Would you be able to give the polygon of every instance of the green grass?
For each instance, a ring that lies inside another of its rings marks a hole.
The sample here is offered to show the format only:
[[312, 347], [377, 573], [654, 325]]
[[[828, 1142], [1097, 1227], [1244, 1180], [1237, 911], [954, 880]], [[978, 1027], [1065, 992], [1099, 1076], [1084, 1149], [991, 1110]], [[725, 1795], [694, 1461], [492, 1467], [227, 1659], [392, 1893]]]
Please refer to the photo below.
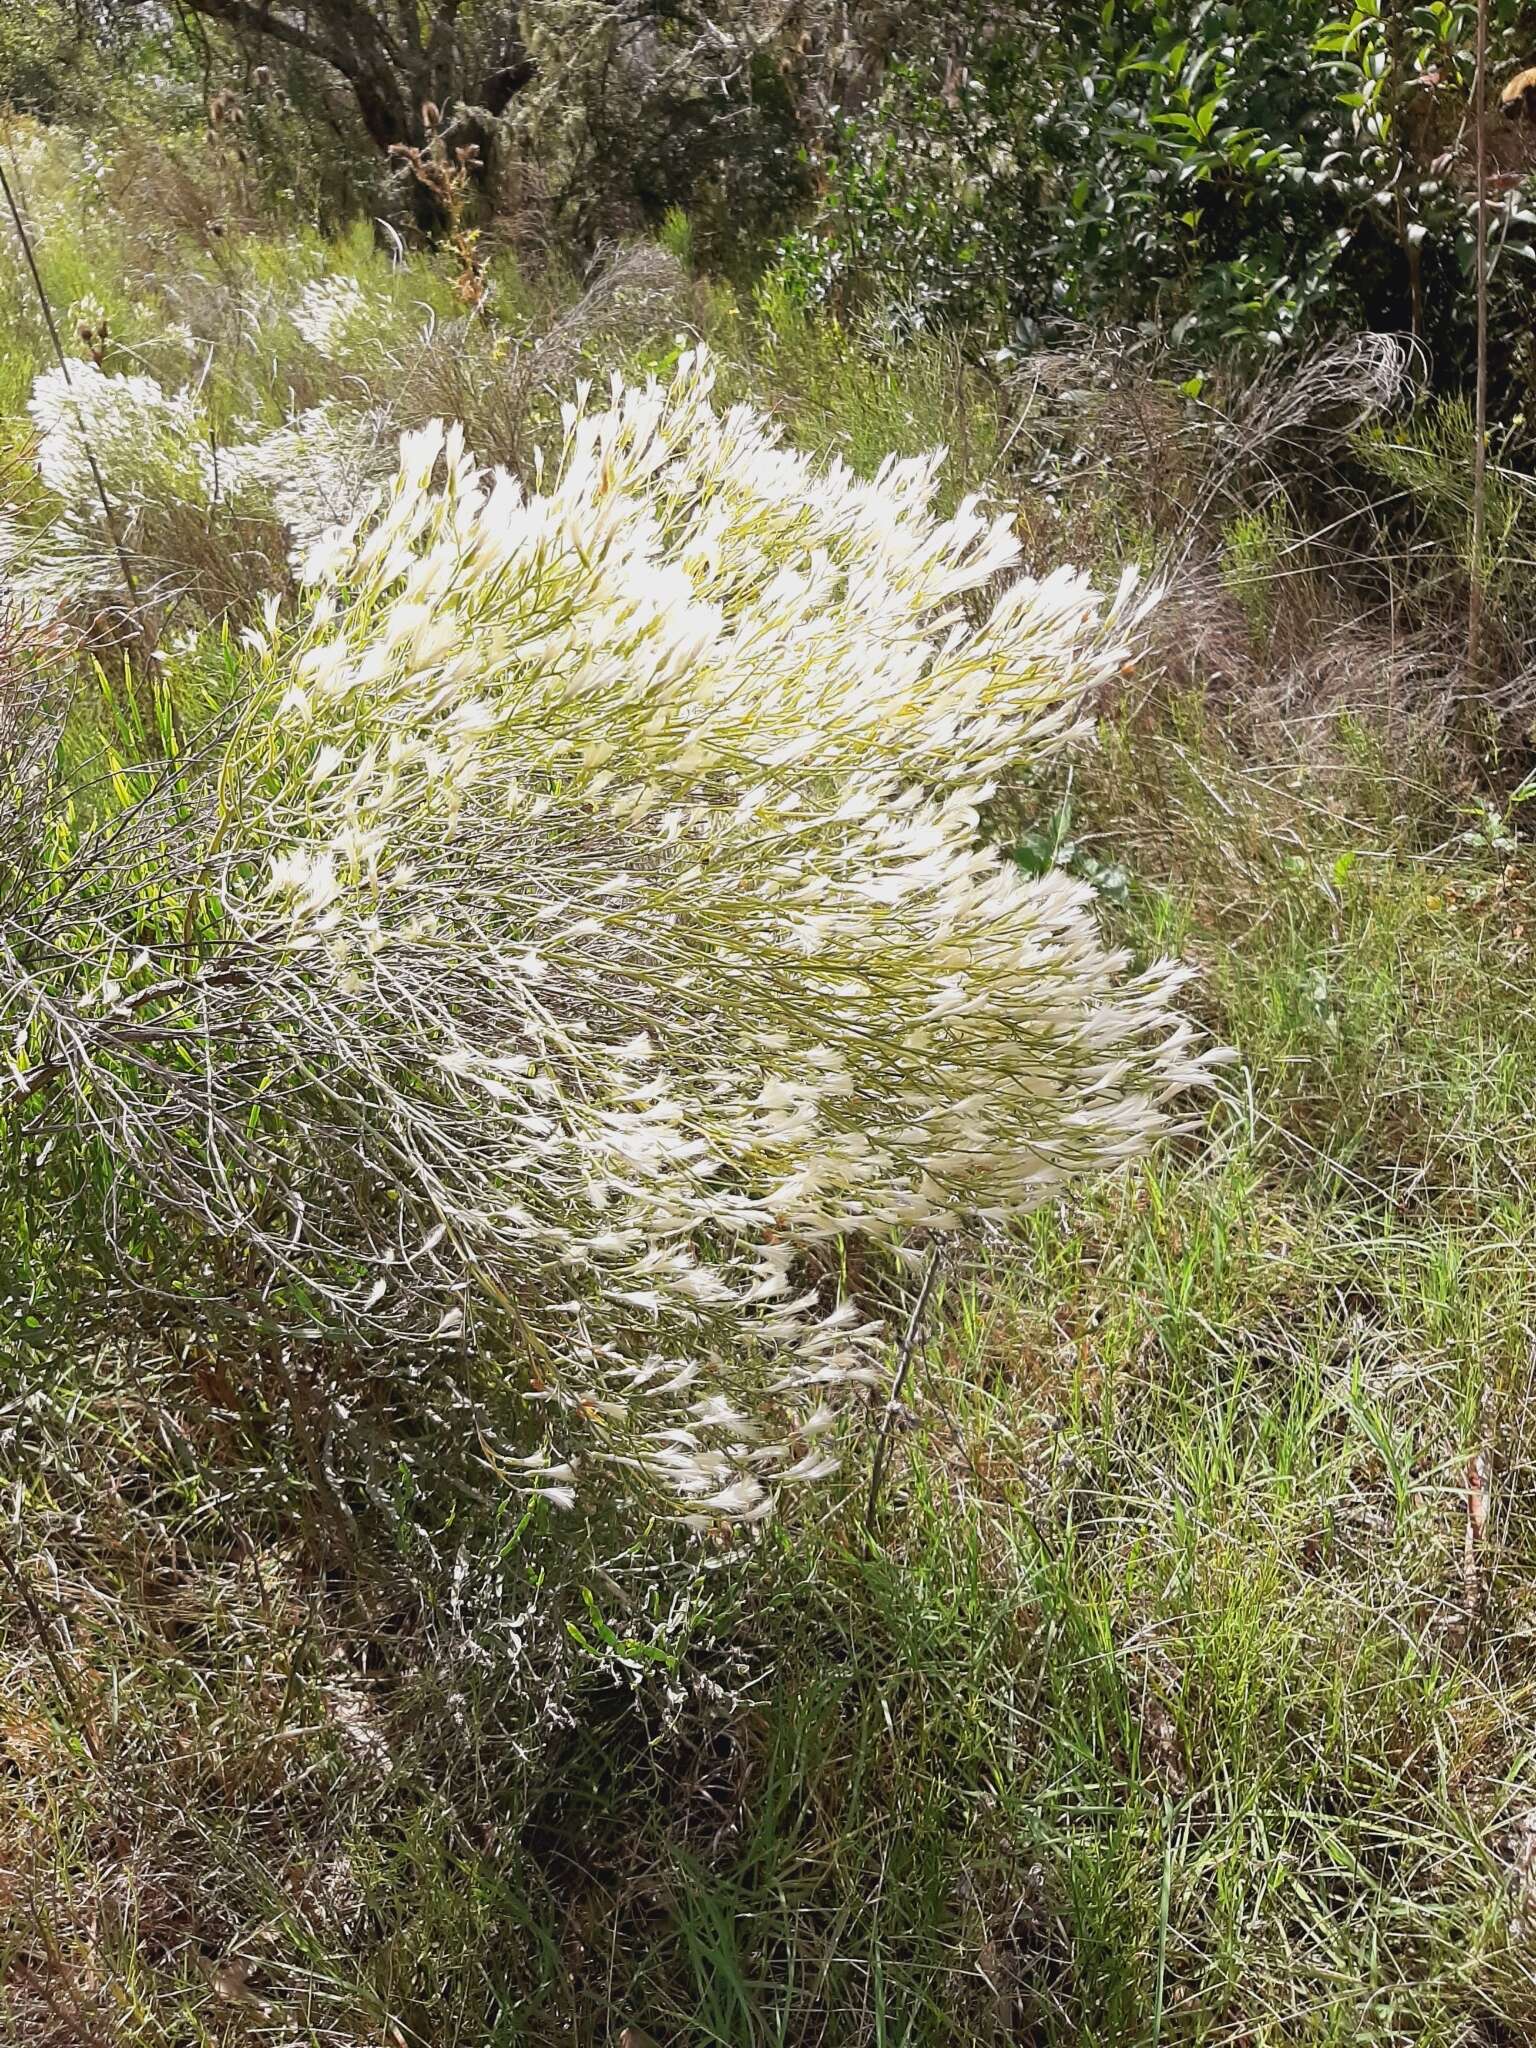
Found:
[[[626, 2025], [675, 2043], [1455, 2043], [1522, 2039], [1536, 2021], [1528, 1842], [1536, 1805], [1532, 1399], [1529, 966], [1515, 929], [1536, 864], [1467, 846], [1434, 788], [1383, 811], [1370, 774], [1297, 784], [1233, 753], [1177, 709], [1107, 743], [1078, 780], [1085, 820], [1143, 857], [1123, 920], [1137, 939], [1176, 937], [1204, 966], [1199, 1002], [1240, 1054], [1198, 1130], [1151, 1164], [946, 1263], [871, 1543], [863, 1535], [861, 1479], [690, 1580], [644, 1543], [593, 1559], [514, 1650], [507, 1618], [536, 1608], [558, 1532], [491, 1525], [424, 1493], [394, 1503], [394, 1551], [358, 1506], [350, 1562], [323, 1564], [301, 1508], [256, 1468], [260, 1438], [220, 1444], [186, 1383], [134, 1394], [63, 1364], [10, 1439], [23, 1516], [11, 1536], [67, 1640], [103, 1760], [91, 1763], [49, 1669], [13, 1614], [12, 1800], [2, 1861], [29, 1889], [12, 1981], [37, 2013], [37, 1955], [55, 1952], [115, 2041], [226, 2041], [281, 2023], [299, 2041], [612, 2042]], [[270, 2011], [229, 2003], [214, 1979], [230, 1954]], [[1486, 1462], [1487, 1517], [1473, 1524], [1475, 1458]]]

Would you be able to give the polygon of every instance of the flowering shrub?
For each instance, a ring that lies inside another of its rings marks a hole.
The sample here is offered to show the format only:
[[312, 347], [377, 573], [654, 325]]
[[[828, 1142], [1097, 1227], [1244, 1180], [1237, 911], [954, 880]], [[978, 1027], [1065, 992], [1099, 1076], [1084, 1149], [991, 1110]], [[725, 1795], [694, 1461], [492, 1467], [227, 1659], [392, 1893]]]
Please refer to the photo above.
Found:
[[626, 1473], [699, 1517], [763, 1515], [779, 1489], [831, 1470], [840, 1390], [879, 1378], [880, 1332], [807, 1273], [805, 1249], [853, 1233], [888, 1240], [1026, 1213], [1071, 1177], [1124, 1161], [1166, 1127], [1169, 1098], [1201, 1078], [1167, 963], [1133, 979], [1096, 936], [1087, 890], [1056, 871], [1028, 879], [978, 840], [978, 810], [999, 772], [1062, 741], [1113, 661], [1121, 603], [1105, 608], [1076, 572], [1013, 581], [1015, 538], [970, 502], [946, 522], [931, 510], [937, 459], [889, 464], [870, 482], [785, 449], [751, 410], [715, 411], [706, 364], [686, 359], [675, 381], [569, 407], [553, 480], [533, 491], [476, 467], [453, 426], [406, 436], [393, 485], [309, 551], [300, 617], [253, 628], [240, 722], [191, 804], [202, 837], [176, 869], [146, 860], [135, 941], [120, 906], [86, 930], [75, 889], [53, 943], [73, 956], [42, 1001], [34, 973], [9, 976], [0, 1025], [23, 1099], [67, 1068], [94, 1127], [166, 1205], [258, 1250], [310, 1316], [388, 1338], [396, 1356], [475, 1344], [519, 1359], [549, 1432], [520, 1482], [566, 1504]]
[[345, 274], [333, 274], [314, 280], [303, 289], [292, 314], [294, 326], [306, 342], [325, 356], [341, 357], [373, 309], [368, 296], [356, 279]]
[[[0, 523], [0, 565], [17, 594], [47, 608], [80, 600], [122, 600], [124, 558], [140, 578], [140, 598], [169, 596], [202, 570], [204, 553], [192, 538], [217, 515], [227, 522], [226, 546], [233, 540], [266, 571], [271, 566], [260, 550], [256, 521], [276, 524], [290, 548], [305, 551], [392, 467], [382, 414], [330, 402], [309, 409], [274, 430], [245, 427], [241, 437], [223, 445], [195, 387], [167, 390], [150, 375], [106, 372], [92, 361], [77, 361], [38, 375], [28, 407], [38, 433], [36, 463], [49, 520], [39, 528], [13, 518]], [[215, 599], [227, 576], [201, 577]]]
[[383, 412], [377, 407], [360, 408], [329, 401], [303, 411], [282, 425], [222, 451], [222, 489], [238, 498], [264, 506], [282, 525], [294, 556], [303, 556], [336, 523], [354, 512], [358, 503], [393, 467], [394, 437]]
[[155, 379], [141, 375], [107, 375], [91, 361], [76, 361], [69, 370], [47, 369], [36, 378], [28, 408], [38, 433], [36, 464], [54, 513], [45, 531], [38, 535], [9, 520], [0, 539], [0, 560], [21, 592], [57, 600], [78, 592], [122, 596], [122, 570], [104, 512], [96, 473], [109, 480], [119, 537], [126, 546], [142, 532], [155, 510], [169, 503], [208, 504], [209, 440], [194, 395], [188, 391], [166, 393]]

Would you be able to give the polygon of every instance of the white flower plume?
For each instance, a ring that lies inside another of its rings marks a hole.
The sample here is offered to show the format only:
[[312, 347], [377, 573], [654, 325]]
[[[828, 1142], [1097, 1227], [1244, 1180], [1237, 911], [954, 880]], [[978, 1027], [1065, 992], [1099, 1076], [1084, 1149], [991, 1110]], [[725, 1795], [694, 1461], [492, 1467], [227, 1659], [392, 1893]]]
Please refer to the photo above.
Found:
[[[833, 1469], [840, 1391], [879, 1379], [882, 1335], [806, 1265], [809, 1248], [853, 1232], [882, 1238], [1025, 1214], [1068, 1180], [1130, 1159], [1168, 1126], [1171, 1100], [1204, 1077], [1167, 963], [1135, 977], [1097, 936], [1088, 889], [1056, 873], [1029, 880], [979, 838], [979, 811], [997, 775], [1063, 741], [1116, 661], [1120, 615], [1071, 570], [1035, 582], [1019, 574], [1013, 532], [973, 503], [936, 515], [934, 461], [891, 463], [869, 482], [791, 451], [751, 409], [716, 410], [706, 362], [686, 358], [670, 387], [624, 388], [568, 408], [559, 458], [541, 489], [479, 471], [453, 426], [407, 435], [389, 492], [311, 550], [300, 618], [252, 633], [249, 710], [218, 772], [222, 805], [238, 807], [244, 838], [222, 829], [197, 873], [198, 904], [220, 904], [219, 946], [205, 977], [262, 1044], [264, 1137], [247, 1073], [222, 1126], [199, 1098], [196, 1142], [213, 1164], [178, 1183], [178, 1198], [220, 1231], [250, 1230], [254, 1181], [287, 1182], [263, 1203], [274, 1259], [334, 1300], [440, 1343], [513, 1345], [549, 1418], [550, 1456], [517, 1480], [536, 1491], [554, 1471], [560, 1504], [625, 1473], [703, 1518], [766, 1514], [779, 1490]], [[228, 997], [228, 960], [260, 954], [261, 975]], [[129, 962], [104, 964], [122, 1005], [140, 1001]]]

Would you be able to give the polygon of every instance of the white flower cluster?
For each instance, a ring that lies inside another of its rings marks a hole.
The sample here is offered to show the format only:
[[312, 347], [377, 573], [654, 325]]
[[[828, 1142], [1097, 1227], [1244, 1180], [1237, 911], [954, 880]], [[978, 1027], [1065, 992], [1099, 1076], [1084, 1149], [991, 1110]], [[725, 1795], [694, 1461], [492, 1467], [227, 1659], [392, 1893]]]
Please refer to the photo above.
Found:
[[[207, 504], [209, 445], [197, 402], [190, 392], [167, 393], [153, 378], [140, 375], [105, 375], [94, 363], [77, 361], [68, 368], [47, 369], [36, 377], [28, 407], [37, 430], [37, 475], [54, 502], [47, 526], [41, 530], [14, 519], [0, 520], [0, 564], [6, 593], [46, 612], [81, 597], [123, 596], [119, 545], [129, 548], [148, 511], [170, 504]], [[114, 535], [102, 503], [103, 487], [113, 508]]]
[[356, 515], [357, 507], [395, 467], [396, 439], [383, 412], [375, 407], [360, 411], [330, 401], [306, 410], [280, 426], [222, 452], [224, 491], [267, 506], [286, 530], [295, 559], [305, 558], [328, 530]]
[[215, 507], [270, 518], [285, 528], [292, 550], [305, 554], [325, 530], [347, 515], [394, 466], [393, 448], [381, 414], [329, 404], [312, 408], [273, 430], [246, 426], [235, 440], [222, 443], [195, 387], [167, 390], [150, 375], [105, 372], [93, 362], [79, 360], [38, 374], [28, 406], [37, 431], [36, 471], [57, 507], [45, 530], [30, 530], [14, 519], [0, 527], [0, 565], [14, 594], [49, 607], [87, 595], [122, 597], [121, 547], [151, 585], [175, 574], [175, 561], [161, 561], [156, 529], [169, 515], [211, 513]]
[[[231, 917], [254, 932], [273, 918], [335, 1045], [327, 1097], [354, 1103], [378, 1167], [435, 1220], [431, 1251], [462, 1276], [440, 1329], [467, 1342], [488, 1319], [515, 1333], [535, 1397], [551, 1404], [550, 1445], [523, 1482], [568, 1501], [580, 1468], [636, 1471], [696, 1517], [764, 1515], [779, 1488], [831, 1470], [838, 1389], [878, 1378], [879, 1334], [803, 1262], [808, 1247], [855, 1232], [888, 1240], [1026, 1213], [1070, 1178], [1129, 1159], [1167, 1126], [1168, 1100], [1203, 1078], [1166, 964], [1134, 978], [1097, 937], [1088, 890], [1057, 872], [1027, 879], [979, 840], [979, 811], [997, 775], [1064, 737], [1117, 654], [1116, 620], [1077, 573], [1020, 577], [1012, 531], [968, 502], [948, 521], [933, 513], [935, 461], [891, 463], [869, 482], [786, 449], [754, 411], [714, 409], [707, 364], [686, 358], [670, 388], [615, 388], [608, 407], [572, 406], [553, 479], [532, 492], [475, 466], [454, 427], [407, 435], [392, 488], [310, 551], [303, 619], [253, 632], [254, 702], [220, 780], [272, 836], [265, 863], [221, 882]], [[396, 1286], [416, 1247], [382, 1249], [370, 1304]]]
[[316, 279], [304, 288], [292, 313], [293, 324], [307, 343], [328, 358], [341, 359], [347, 355], [349, 347], [374, 310], [369, 296], [357, 279], [341, 272]]
[[167, 393], [151, 376], [107, 374], [93, 363], [81, 361], [38, 374], [28, 408], [39, 434], [37, 463], [40, 480], [70, 507], [96, 500], [90, 457], [115, 479], [125, 515], [131, 518], [149, 495], [160, 492], [182, 496], [206, 496], [209, 455], [207, 430], [194, 394], [187, 390]]

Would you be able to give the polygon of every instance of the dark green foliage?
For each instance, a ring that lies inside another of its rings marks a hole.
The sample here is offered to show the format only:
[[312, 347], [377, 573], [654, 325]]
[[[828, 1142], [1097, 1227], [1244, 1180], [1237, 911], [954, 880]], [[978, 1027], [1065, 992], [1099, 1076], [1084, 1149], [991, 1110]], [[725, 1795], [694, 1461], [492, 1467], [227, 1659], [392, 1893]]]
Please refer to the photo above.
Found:
[[[1447, 377], [1464, 371], [1469, 341], [1471, 7], [1370, 0], [1350, 11], [1329, 0], [1213, 0], [1086, 7], [1064, 0], [1048, 18], [1011, 8], [958, 36], [948, 60], [892, 68], [879, 101], [838, 128], [823, 213], [786, 250], [786, 273], [806, 297], [841, 309], [873, 301], [908, 323], [981, 322], [1025, 345], [1085, 327], [1154, 329], [1197, 358], [1253, 354], [1350, 325], [1420, 331]], [[1505, 121], [1494, 139], [1501, 305], [1511, 352], [1528, 292], [1531, 217], [1521, 205], [1522, 178], [1536, 156], [1518, 125]], [[1516, 67], [1529, 43], [1528, 11], [1513, 0], [1495, 0], [1494, 83]]]

